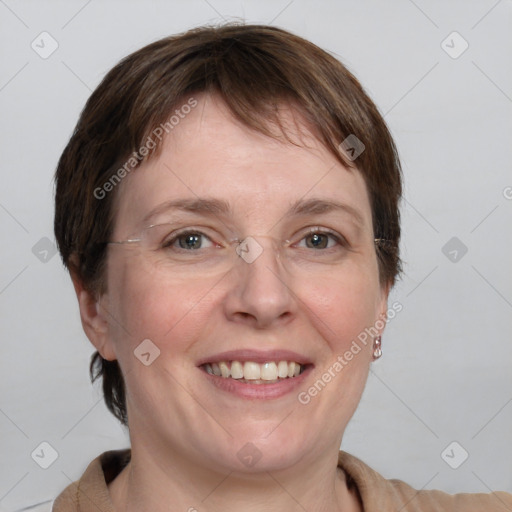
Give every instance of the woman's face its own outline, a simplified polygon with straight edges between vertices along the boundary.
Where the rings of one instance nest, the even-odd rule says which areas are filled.
[[[136,239],[144,226],[169,223],[169,228],[151,228],[141,243],[108,246],[108,292],[99,299],[108,326],[101,343],[104,356],[117,357],[126,381],[131,443],[160,455],[165,453],[219,469],[247,471],[281,469],[338,448],[343,432],[358,403],[366,381],[372,354],[372,340],[362,344],[357,337],[381,319],[386,310],[387,292],[380,285],[373,236],[371,208],[363,178],[357,170],[347,171],[305,128],[300,146],[278,141],[245,128],[233,120],[223,104],[213,96],[198,96],[199,104],[170,132],[159,155],[126,177],[119,187],[113,240]],[[301,375],[282,378],[295,370],[293,363],[300,363]],[[231,377],[218,376],[216,364]],[[283,112],[283,119],[290,121],[290,111]],[[246,240],[238,246],[232,239]]]

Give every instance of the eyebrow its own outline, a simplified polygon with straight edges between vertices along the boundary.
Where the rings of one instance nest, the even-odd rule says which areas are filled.
[[[359,225],[364,225],[364,220],[362,214],[355,208],[347,204],[341,203],[334,201],[316,198],[314,198],[307,200],[299,200],[293,204],[289,211],[286,215],[297,215],[320,214],[340,211],[350,215]]]
[[[227,201],[216,199],[196,198],[194,199],[178,199],[165,202],[156,207],[147,214],[143,220],[145,222],[157,215],[172,210],[180,210],[193,213],[217,215],[229,213],[232,209]]]
[[[219,215],[232,213],[231,205],[226,201],[218,199],[202,198],[191,198],[189,199],[179,199],[168,201],[159,205],[152,210],[144,217],[143,222],[147,222],[151,218],[159,214],[172,210],[179,210],[199,214]],[[362,214],[355,208],[347,204],[341,203],[335,201],[316,198],[312,198],[307,200],[299,199],[294,203],[285,214],[285,218],[295,215],[302,215],[321,214],[335,212],[343,212],[351,216],[360,225],[364,225],[364,220]]]

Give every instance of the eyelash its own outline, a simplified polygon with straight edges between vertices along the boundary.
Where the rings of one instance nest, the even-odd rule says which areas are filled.
[[[337,245],[344,248],[348,248],[348,243],[345,237],[333,231],[326,228],[317,227],[309,228],[308,232],[302,236],[299,242],[303,241],[306,237],[317,234],[321,235],[325,235],[329,237],[335,241]],[[331,249],[335,249],[335,247],[328,247],[321,250],[325,251]]]
[[[327,236],[334,240],[337,246],[347,248],[349,245],[345,237],[337,233],[326,228],[316,227],[309,229],[299,240],[297,243],[291,245],[296,246],[306,238],[315,234]],[[186,237],[192,235],[196,235],[207,238],[213,245],[220,246],[218,243],[213,241],[211,237],[199,230],[188,228],[173,234],[168,238],[162,242],[161,247],[165,249],[173,248],[174,244],[182,237]],[[189,249],[174,247],[176,249],[184,251],[193,251],[193,249]],[[320,250],[325,251],[336,248],[334,247],[327,247]]]
[[[161,243],[160,246],[163,249],[171,249],[173,248],[178,250],[189,251],[189,249],[185,249],[177,247],[173,247],[180,238],[184,238],[193,235],[197,235],[205,238],[215,245],[220,245],[213,242],[211,238],[200,230],[191,228],[187,228],[180,231],[174,232],[166,236]]]

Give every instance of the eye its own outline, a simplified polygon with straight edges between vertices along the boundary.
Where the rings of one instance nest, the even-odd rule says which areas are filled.
[[[203,233],[196,231],[186,231],[176,234],[172,234],[165,238],[162,244],[162,248],[173,248],[187,250],[195,250],[208,248],[213,246],[212,241]]]
[[[314,229],[305,235],[296,245],[299,247],[303,247],[311,249],[329,249],[338,245],[347,245],[342,237],[335,233],[326,230]]]

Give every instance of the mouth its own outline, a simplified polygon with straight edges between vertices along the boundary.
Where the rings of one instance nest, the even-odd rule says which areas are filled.
[[[195,363],[208,382],[217,389],[242,399],[275,399],[287,396],[292,396],[311,374],[315,365],[310,358],[293,351],[275,349],[265,350],[243,349],[239,350],[232,350],[205,357]]]
[[[280,360],[261,363],[254,361],[225,360],[227,361],[208,362],[199,367],[208,374],[222,378],[235,380],[241,383],[261,385],[270,384],[274,384],[289,379],[293,379],[299,376],[307,369],[308,365],[294,361]]]

